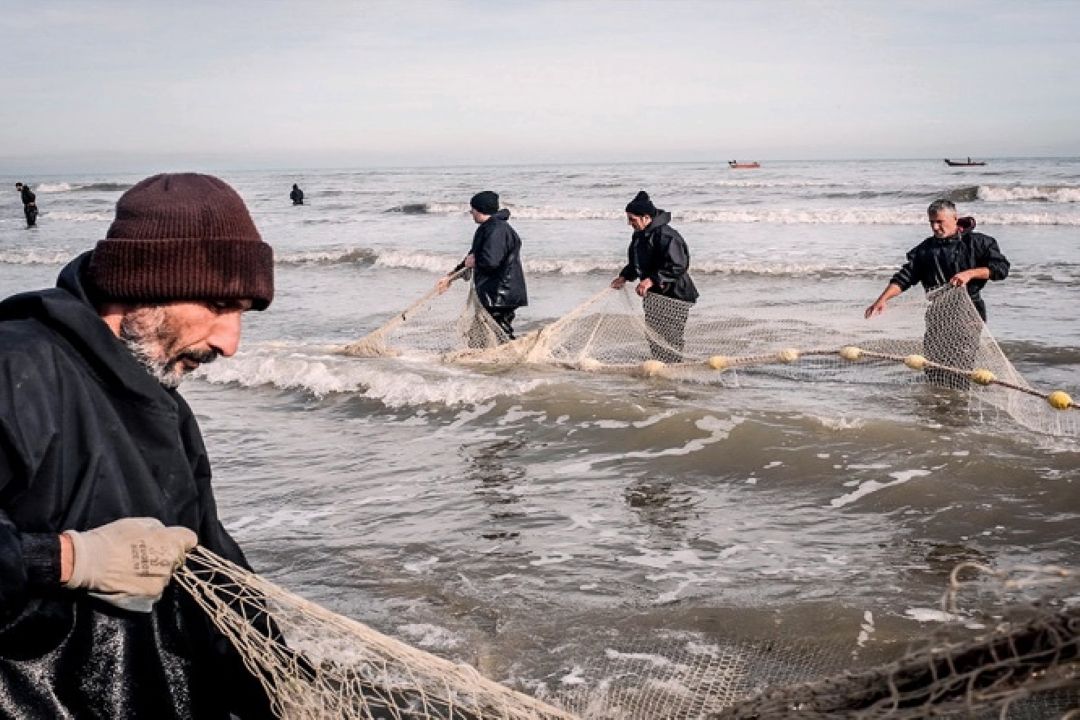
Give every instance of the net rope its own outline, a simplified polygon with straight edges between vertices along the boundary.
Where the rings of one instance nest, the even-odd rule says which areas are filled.
[[[756,376],[815,382],[905,385],[921,382],[966,393],[979,404],[1006,414],[1022,426],[1043,434],[1080,437],[1080,405],[1064,390],[1046,391],[1031,386],[1011,363],[981,319],[964,288],[945,286],[924,296],[910,292],[892,301],[885,314],[865,320],[862,309],[839,303],[805,303],[794,309],[788,306],[688,303],[654,294],[639,298],[630,290],[603,289],[556,320],[510,341],[479,303],[467,283],[457,283],[446,293],[431,292],[383,327],[341,350],[348,355],[396,354],[435,357],[447,362],[484,365],[549,364],[597,372],[620,372],[675,380],[736,386]]]
[[[310,602],[199,547],[191,553],[175,577],[237,649],[251,673],[261,681],[279,718],[456,719],[644,720],[834,718],[906,719],[948,717],[1048,718],[1080,712],[1080,590],[1076,571],[1060,568],[1023,568],[1010,573],[969,566],[957,568],[943,602],[958,620],[893,661],[860,668],[850,652],[829,652],[829,643],[801,644],[788,636],[719,646],[695,645],[621,653],[609,649],[591,673],[581,670],[573,684],[546,690],[544,700],[489,680],[471,667],[424,652]],[[977,585],[983,595],[966,603],[981,610],[960,614],[958,596]],[[976,579],[958,579],[975,569]],[[971,627],[989,628],[976,634]]]

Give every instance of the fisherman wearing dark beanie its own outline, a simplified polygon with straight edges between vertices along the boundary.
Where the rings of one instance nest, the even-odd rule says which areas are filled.
[[[645,191],[641,190],[637,194],[626,206],[625,211],[630,214],[642,217],[646,216],[651,218],[657,215],[657,209]]]
[[[634,230],[628,252],[629,262],[611,284],[613,289],[622,289],[627,281],[639,280],[635,291],[643,300],[645,319],[652,332],[649,342],[654,358],[666,362],[679,362],[683,360],[684,330],[690,307],[698,297],[698,292],[689,274],[690,256],[686,242],[678,232],[670,226],[671,214],[655,206],[645,191],[641,189],[626,206],[627,222]]]
[[[143,180],[123,194],[116,205],[116,217],[104,239],[96,244],[86,275],[96,299],[133,304],[178,301],[202,301],[251,300],[253,309],[262,310],[269,306],[274,294],[272,248],[263,242],[242,199],[230,186],[216,177],[191,173],[157,175]]]
[[[440,292],[445,292],[460,271],[470,268],[477,299],[500,330],[492,339],[500,342],[515,338],[512,326],[517,308],[528,305],[527,291],[521,259],[521,239],[508,221],[511,212],[507,209],[499,210],[499,194],[486,189],[470,197],[470,213],[477,226],[469,253],[449,274],[438,281],[436,285]],[[485,331],[484,324],[478,321],[469,332],[471,340],[479,346],[486,345],[491,332]]]
[[[498,194],[492,191],[481,191],[473,196],[470,200],[470,207],[480,213],[489,216],[494,215],[500,210]]]
[[[231,644],[171,577],[195,544],[250,571],[251,567],[217,515],[210,462],[195,414],[176,388],[182,377],[199,366],[237,353],[244,311],[268,307],[274,295],[272,250],[261,238],[240,196],[223,181],[206,175],[182,174],[148,177],[122,195],[107,237],[63,267],[54,288],[17,294],[0,302],[0,481],[0,615],[4,618],[0,697],[23,718],[273,717],[268,695]],[[220,579],[208,578],[217,593],[226,591]]]

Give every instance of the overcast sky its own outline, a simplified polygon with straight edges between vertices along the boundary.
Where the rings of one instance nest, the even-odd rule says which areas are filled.
[[[942,2],[850,0],[663,2],[494,2],[357,2],[246,0],[5,2],[0,13],[0,170],[144,170],[172,162],[236,168],[626,161],[1080,155],[1080,2],[1073,0],[999,0]]]

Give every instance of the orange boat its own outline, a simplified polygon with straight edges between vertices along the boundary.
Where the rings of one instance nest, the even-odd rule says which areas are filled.
[[[753,169],[760,168],[760,163],[755,161],[753,162],[743,162],[741,163],[734,160],[728,162],[729,167],[733,169]]]

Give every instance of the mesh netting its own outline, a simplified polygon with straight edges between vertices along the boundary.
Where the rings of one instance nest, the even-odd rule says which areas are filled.
[[[843,655],[788,638],[720,645],[684,644],[672,651],[611,652],[587,670],[576,668],[540,700],[487,679],[471,668],[420,651],[307,601],[198,547],[176,577],[236,646],[250,671],[261,681],[279,718],[399,718],[640,720],[708,718],[901,718],[968,717],[1047,718],[1080,711],[1080,610],[1075,605],[1080,584],[1072,571],[1040,568],[1038,575],[1059,582],[1057,594],[1012,605],[1007,618],[1001,614],[1002,594],[1012,580],[1008,575],[995,579],[996,614],[958,616],[967,620],[894,661],[868,668],[858,668],[849,653],[844,673]],[[990,627],[977,635],[970,627]]]
[[[983,323],[964,288],[944,287],[923,297],[913,292],[894,300],[885,314],[864,320],[862,309],[843,304],[807,303],[797,306],[757,306],[749,308],[687,303],[651,293],[641,300],[629,290],[602,290],[554,322],[510,342],[462,282],[441,295],[433,291],[378,330],[344,349],[346,355],[427,354],[454,362],[487,364],[549,363],[591,371],[618,371],[697,382],[738,385],[740,377],[761,374],[793,380],[844,383],[927,383],[970,393],[972,398],[1005,413],[1023,426],[1044,434],[1080,436],[1080,407],[1064,391],[1044,392],[1030,386],[1009,361]]]

